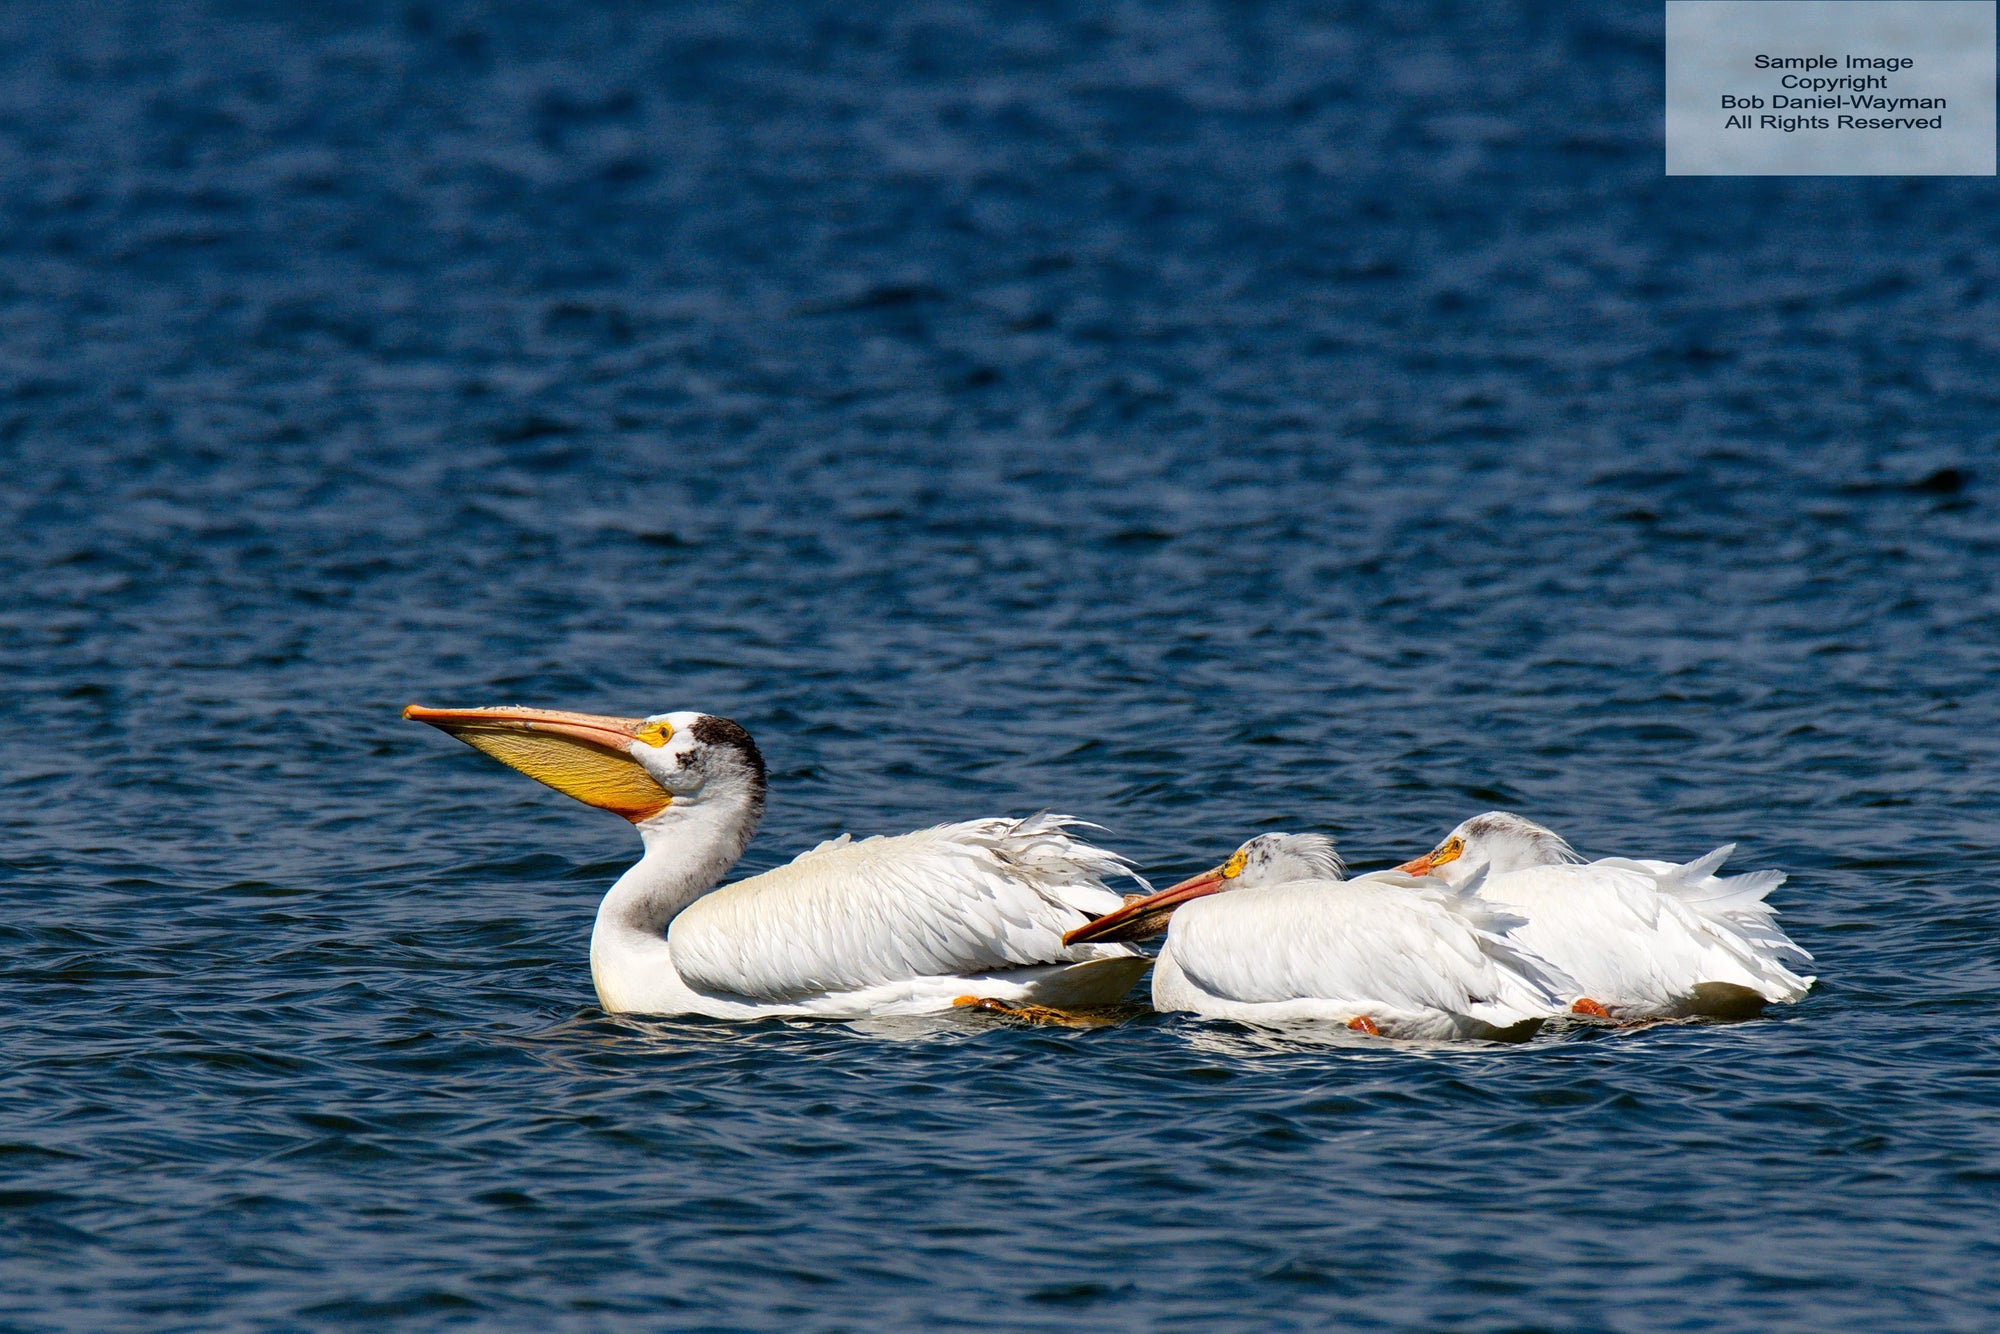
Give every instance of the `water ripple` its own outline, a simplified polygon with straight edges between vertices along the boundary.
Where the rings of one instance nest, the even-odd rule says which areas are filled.
[[[261,6],[37,3],[0,14],[0,529],[0,877],[11,908],[0,930],[0,1323],[27,1329],[430,1327],[1401,1329],[1990,1329],[2000,1308],[2000,1049],[1992,1035],[2000,549],[1993,482],[2000,231],[1981,181],[1660,178],[1658,10],[1500,5],[845,10],[360,4],[307,17]],[[1825,980],[1801,1006],[1753,1023],[1558,1030],[1517,1048],[1423,1048],[1147,1016],[1097,1030],[1028,1030],[978,1016],[820,1024],[615,1020],[593,1008],[585,958],[595,897],[633,852],[628,832],[398,719],[409,699],[721,711],[753,728],[773,764],[774,800],[750,870],[821,840],[997,811],[1077,810],[1157,876],[1179,877],[1261,828],[1327,829],[1359,866],[1403,860],[1475,808],[1521,807],[1593,850],[1689,855],[1740,838],[1739,862],[1791,871],[1776,899]]]

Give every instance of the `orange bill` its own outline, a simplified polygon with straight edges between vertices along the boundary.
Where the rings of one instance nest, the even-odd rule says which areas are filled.
[[[1064,945],[1097,942],[1113,942],[1142,940],[1165,933],[1174,910],[1188,901],[1217,892],[1228,882],[1223,867],[1216,867],[1151,895],[1128,902],[1123,907],[1071,931],[1064,936]]]
[[[1392,869],[1415,876],[1429,875],[1436,867],[1458,859],[1464,848],[1463,840],[1453,836],[1429,852]]]
[[[635,823],[657,814],[671,804],[671,795],[628,752],[644,720],[520,706],[476,708],[430,708],[413,704],[403,709],[404,718],[430,724],[517,770],[584,803],[611,811]]]

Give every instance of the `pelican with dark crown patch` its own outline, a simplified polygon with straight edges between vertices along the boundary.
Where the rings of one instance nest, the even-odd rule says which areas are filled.
[[[1121,905],[1105,879],[1133,875],[1126,860],[1076,837],[1079,821],[1059,815],[971,820],[894,837],[834,838],[763,874],[720,885],[756,831],[765,803],[766,765],[748,732],[728,719],[688,711],[629,718],[513,706],[441,709],[410,705],[403,717],[429,724],[577,800],[614,812],[635,825],[645,851],[600,903],[591,943],[591,976],[607,1012],[747,1018],[778,1015],[836,1017],[922,1013],[969,1003],[1004,1009],[1069,1011],[1117,1003],[1152,961],[1129,945],[1065,945],[1063,934]]]

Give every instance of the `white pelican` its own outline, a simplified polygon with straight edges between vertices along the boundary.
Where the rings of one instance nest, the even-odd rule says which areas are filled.
[[[687,711],[628,719],[523,707],[436,709],[410,705],[403,717],[431,724],[556,790],[632,821],[644,845],[643,857],[610,888],[597,913],[590,954],[594,986],[605,1011],[662,1015],[851,1017],[929,1012],[959,1003],[1069,1009],[1117,1003],[1151,961],[1129,945],[1065,946],[1063,932],[1122,903],[1103,879],[1131,872],[1124,859],[1072,836],[1076,820],[1053,815],[975,820],[900,836],[829,840],[772,871],[717,888],[759,825],[765,798],[765,763],[747,731],[727,719]]]
[[[1518,815],[1492,811],[1463,822],[1432,851],[1396,869],[1441,879],[1527,920],[1511,937],[1572,976],[1577,988],[1567,996],[1575,1013],[1630,1020],[1693,1016],[1742,1017],[1770,1003],[1798,1001],[1816,979],[1792,971],[1811,964],[1811,956],[1784,935],[1765,896],[1787,878],[1782,872],[1766,871],[1727,877],[1715,875],[1736,845],[1725,845],[1688,864],[1614,857],[1586,863],[1561,836]]]
[[[1069,942],[1135,939],[1168,929],[1151,984],[1155,1008],[1265,1025],[1331,1021],[1361,1032],[1408,1039],[1525,1038],[1547,1017],[1561,1013],[1568,980],[1506,938],[1513,919],[1439,881],[1382,871],[1345,881],[1331,841],[1319,835],[1265,834],[1244,843],[1225,863],[1068,933]]]

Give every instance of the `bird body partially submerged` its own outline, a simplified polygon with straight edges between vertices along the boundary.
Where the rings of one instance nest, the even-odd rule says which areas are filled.
[[[1449,886],[1396,872],[1379,872],[1343,881],[1327,840],[1311,835],[1265,835],[1250,841],[1224,864],[1069,934],[1070,941],[1130,939],[1129,932],[1166,923],[1167,938],[1155,967],[1151,991],[1155,1008],[1261,1025],[1336,1024],[1389,1037],[1424,1040],[1522,1038],[1564,1007],[1560,995],[1570,982],[1508,938],[1513,919]]]
[[[968,821],[895,837],[832,840],[769,872],[717,887],[753,835],[766,797],[763,760],[747,733],[729,720],[689,712],[625,719],[533,709],[433,710],[412,706],[404,716],[433,724],[570,796],[619,812],[637,827],[646,850],[601,902],[591,942],[592,979],[606,1011],[741,1018],[784,1016],[854,1017],[938,1011],[966,997],[1053,1008],[1111,1005],[1121,1000],[1151,961],[1127,945],[1065,945],[1062,934],[1122,902],[1105,878],[1132,874],[1124,860],[1075,836],[1079,821],[1057,815]]]
[[[1265,1025],[1366,1020],[1383,1036],[1422,1040],[1523,1038],[1562,1007],[1563,979],[1507,938],[1508,920],[1464,895],[1405,876],[1377,872],[1351,881],[1310,881],[1241,890],[1188,903],[1175,916],[1153,980],[1154,1007]]]
[[[1044,815],[1026,819],[983,819],[903,835],[827,842],[778,868],[705,895],[675,917],[667,935],[678,971],[692,986],[777,1001],[858,990],[917,977],[957,977],[1132,954],[1132,950],[1100,945],[1064,946],[1062,936],[1069,929],[1122,903],[1103,881],[1126,870],[1117,857],[1069,835],[1073,820]]]
[[[1797,1001],[1816,980],[1802,971],[1812,958],[1783,932],[1765,896],[1786,879],[1776,870],[1725,877],[1716,874],[1735,846],[1729,844],[1687,864],[1613,857],[1586,863],[1554,832],[1510,813],[1491,812],[1464,822],[1431,852],[1398,869],[1466,888],[1480,899],[1523,918],[1511,937],[1573,977],[1575,988],[1567,1000],[1617,1019],[1743,1017],[1769,1004]]]

